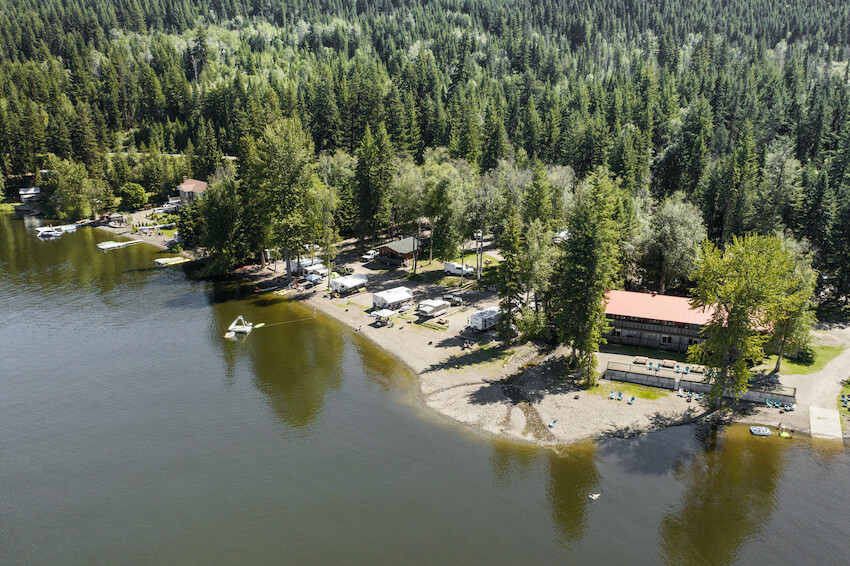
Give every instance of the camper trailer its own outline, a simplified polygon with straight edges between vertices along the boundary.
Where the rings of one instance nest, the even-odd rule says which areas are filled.
[[[489,330],[495,326],[500,316],[500,309],[497,307],[490,307],[490,308],[475,312],[470,317],[470,325],[474,330],[485,331]]]
[[[417,313],[423,317],[433,317],[445,314],[449,310],[450,305],[447,301],[441,300],[426,300],[421,302],[420,302],[417,308]]]
[[[366,285],[367,281],[367,276],[358,274],[335,278],[331,280],[331,287],[332,291],[341,294],[345,294],[350,293]]]

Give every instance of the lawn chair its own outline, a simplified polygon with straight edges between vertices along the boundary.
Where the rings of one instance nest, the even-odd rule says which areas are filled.
[[[623,396],[622,392],[618,392],[617,399],[618,401],[622,401]]]
[[[680,373],[681,369],[679,364],[676,364],[675,369],[675,373]]]
[[[700,392],[697,396],[697,401],[701,401],[703,397],[703,393]]]
[[[688,375],[690,371],[690,366],[685,366],[683,374]]]
[[[635,398],[633,395],[628,402],[629,405],[632,405],[634,403],[635,399]]]
[[[765,402],[767,406],[767,407],[772,408],[773,406],[772,401],[770,399],[766,399]]]
[[[615,394],[613,390],[609,392],[609,399],[615,399]]]
[[[785,410],[791,412],[789,411],[794,411],[796,405],[794,404],[792,404],[788,406],[787,405]]]
[[[678,396],[680,397],[684,397],[685,395],[683,388],[679,388],[678,392]]]

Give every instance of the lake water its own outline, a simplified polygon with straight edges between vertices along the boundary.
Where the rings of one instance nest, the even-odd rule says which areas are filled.
[[[418,402],[415,378],[402,365],[341,324],[299,306],[225,284],[191,281],[180,268],[155,268],[152,261],[164,254],[144,244],[103,253],[95,245],[110,236],[87,228],[53,241],[39,241],[32,227],[9,215],[0,215],[0,564],[182,563],[387,564],[553,564],[847,564],[850,469],[843,445],[813,448],[809,439],[752,438],[745,428],[676,427],[630,440],[584,442],[553,451],[484,437],[438,418]],[[268,325],[235,342],[222,339],[226,326],[239,314]]]

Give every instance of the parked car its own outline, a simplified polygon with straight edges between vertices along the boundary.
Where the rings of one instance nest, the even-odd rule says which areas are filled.
[[[378,254],[377,250],[372,249],[368,251],[361,256],[361,260],[364,262],[368,262],[374,259]]]
[[[449,302],[453,306],[459,306],[463,304],[463,300],[462,297],[455,295],[443,295],[442,300]]]
[[[455,275],[472,276],[476,271],[470,266],[466,265],[462,265],[458,263],[454,262],[446,262],[444,265],[444,270],[446,274]]]

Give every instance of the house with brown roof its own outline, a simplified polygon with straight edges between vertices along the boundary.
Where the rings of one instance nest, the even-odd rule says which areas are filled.
[[[686,352],[689,346],[702,341],[701,330],[710,320],[713,313],[711,308],[701,309],[692,307],[689,298],[665,295],[617,290],[607,292],[606,315],[612,329],[604,336],[609,343],[639,346],[671,351]]]
[[[188,178],[185,175],[181,184],[177,186],[178,194],[183,203],[187,205],[202,197],[208,185],[208,182]]]
[[[413,237],[396,240],[376,247],[378,254],[375,259],[380,262],[393,265],[403,265],[421,253],[422,244]]]

